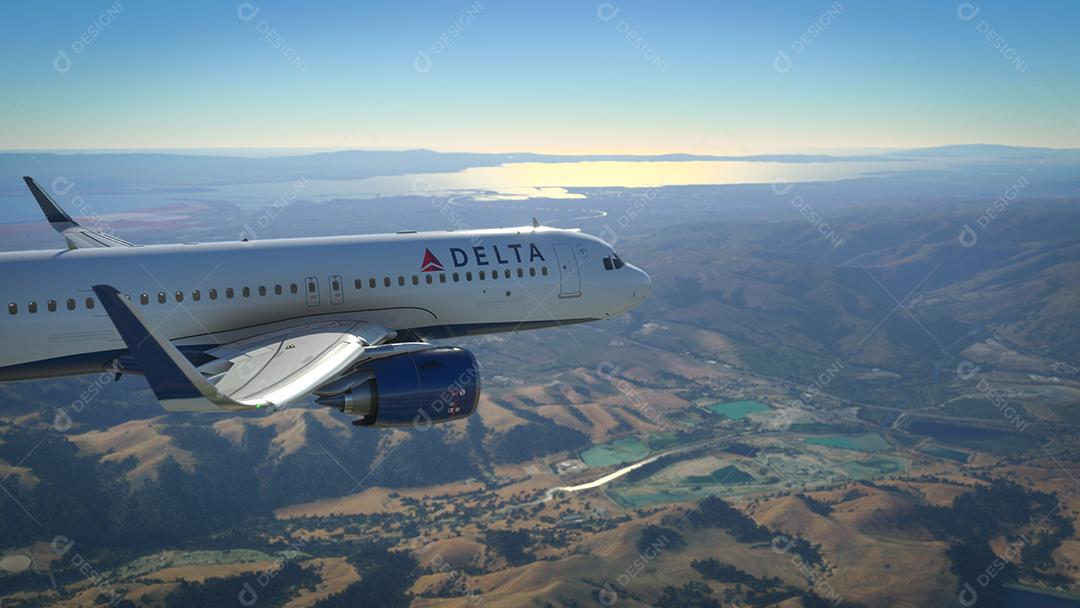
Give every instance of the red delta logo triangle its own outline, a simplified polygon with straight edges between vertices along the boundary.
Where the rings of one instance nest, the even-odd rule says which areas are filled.
[[[429,249],[425,249],[425,254],[421,266],[421,272],[430,272],[443,271],[444,267],[438,259]]]

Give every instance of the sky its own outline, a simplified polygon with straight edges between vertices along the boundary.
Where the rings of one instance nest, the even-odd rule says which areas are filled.
[[[453,0],[446,2],[231,2],[136,3],[132,0],[8,3],[0,51],[0,150],[242,148],[386,149],[427,148],[443,151],[653,154],[657,153],[740,154],[885,149],[972,143],[1080,147],[1080,37],[1076,36],[1080,2],[1037,3],[924,1],[893,3],[838,0],[787,2],[642,2]]]

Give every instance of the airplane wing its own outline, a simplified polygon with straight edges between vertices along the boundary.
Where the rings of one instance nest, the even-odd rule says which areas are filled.
[[[343,320],[310,321],[287,328],[222,345],[205,352],[214,359],[197,367],[172,344],[146,323],[137,309],[111,285],[94,285],[93,289],[163,407],[171,411],[229,411],[255,409],[267,406],[282,406],[305,396],[362,360],[430,347],[426,344],[379,344],[395,336],[395,332],[378,325],[361,321]]]
[[[65,238],[69,249],[111,247],[133,247],[133,244],[111,235],[84,227],[75,221],[53,200],[49,194],[30,177],[24,176],[24,180],[53,228]]]

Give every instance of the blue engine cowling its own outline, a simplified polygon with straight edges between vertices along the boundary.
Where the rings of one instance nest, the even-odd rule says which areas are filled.
[[[338,406],[339,398],[342,411],[364,415],[363,419],[354,423],[363,426],[391,427],[422,426],[465,418],[475,411],[480,393],[479,370],[475,357],[469,351],[454,347],[440,347],[432,349],[374,360],[356,371],[352,376],[363,380],[338,397],[319,401],[325,404]]]

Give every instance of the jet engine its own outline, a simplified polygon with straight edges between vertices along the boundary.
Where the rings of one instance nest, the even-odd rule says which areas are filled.
[[[422,426],[464,418],[475,412],[480,392],[479,371],[475,357],[469,351],[454,347],[439,347],[372,360],[343,377],[315,390],[318,404],[338,409],[344,413],[363,416],[353,424],[360,426],[397,427],[414,425]]]

